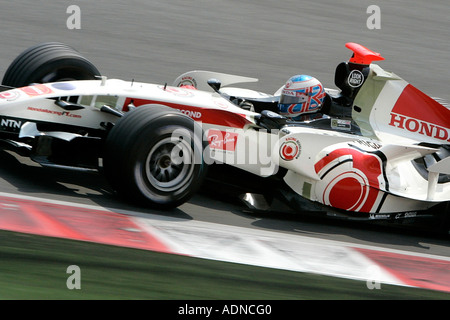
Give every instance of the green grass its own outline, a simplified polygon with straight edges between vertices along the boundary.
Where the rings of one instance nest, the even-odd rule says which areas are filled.
[[[55,300],[62,299],[114,299],[201,300],[205,299],[232,300],[248,299],[253,300],[330,299],[449,299],[450,295],[442,292],[381,284],[381,289],[368,290],[365,281],[357,281],[304,273],[294,272],[222,262],[182,256],[63,239],[51,238],[5,231],[0,231],[0,299],[26,300],[31,299]],[[77,265],[81,271],[81,289],[68,289],[66,283],[71,274],[66,272],[69,265]]]

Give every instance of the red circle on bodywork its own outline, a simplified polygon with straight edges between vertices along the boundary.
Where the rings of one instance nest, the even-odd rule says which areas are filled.
[[[331,206],[347,210],[356,209],[360,204],[365,195],[365,187],[356,179],[352,177],[348,177],[340,180],[333,185],[328,197]]]
[[[282,159],[286,161],[290,161],[299,156],[300,148],[294,141],[286,141],[288,142],[284,142],[280,149],[280,155]]]

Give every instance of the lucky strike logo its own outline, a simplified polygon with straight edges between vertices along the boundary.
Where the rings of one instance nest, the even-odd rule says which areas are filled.
[[[406,130],[413,133],[417,133],[428,137],[445,141],[450,143],[450,134],[449,129],[425,121],[390,112],[390,116],[391,116],[390,120],[389,125],[400,129]]]

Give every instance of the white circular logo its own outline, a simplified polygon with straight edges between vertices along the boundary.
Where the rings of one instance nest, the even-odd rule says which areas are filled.
[[[364,76],[361,71],[357,70],[352,70],[354,71],[351,71],[348,78],[348,82],[351,87],[355,88],[359,87],[363,84],[364,80]]]

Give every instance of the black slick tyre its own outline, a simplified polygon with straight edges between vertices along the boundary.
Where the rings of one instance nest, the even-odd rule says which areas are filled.
[[[189,200],[203,182],[207,168],[203,156],[203,152],[206,145],[202,138],[202,132],[200,127],[194,120],[175,110],[165,106],[155,105],[148,105],[139,107],[123,116],[111,130],[106,139],[103,159],[105,176],[112,186],[122,197],[129,201],[160,209],[170,209],[176,207]]]
[[[57,42],[46,42],[34,46],[22,52],[11,64],[6,71],[2,81],[2,85],[14,87],[21,87],[36,83],[43,83],[74,80],[93,80],[101,74],[94,65],[73,48],[65,44]]]

